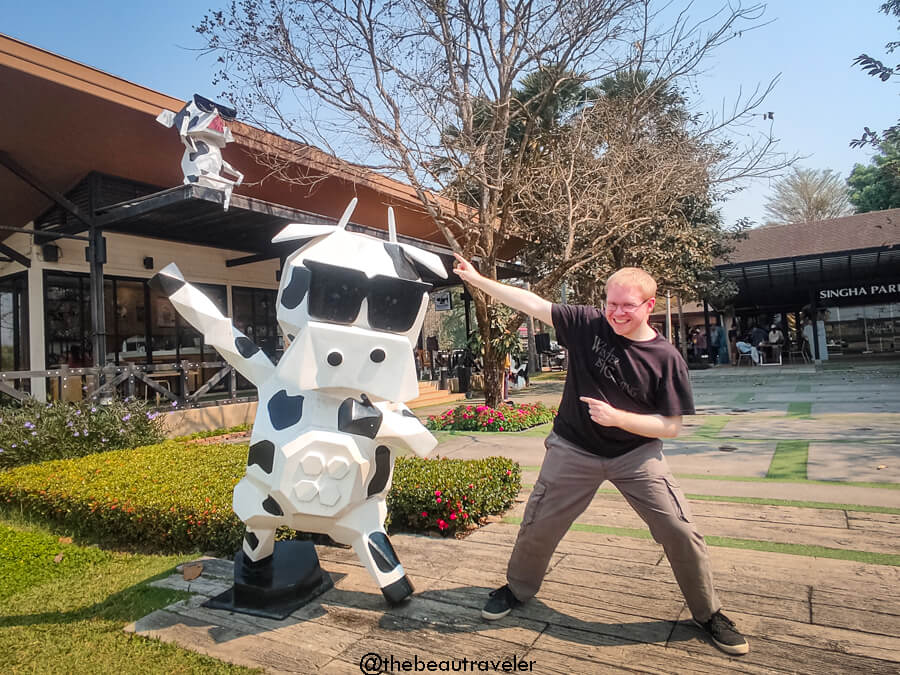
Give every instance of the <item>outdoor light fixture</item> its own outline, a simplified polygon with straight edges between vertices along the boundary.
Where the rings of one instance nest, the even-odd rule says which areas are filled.
[[[41,249],[42,255],[44,261],[54,263],[58,261],[60,256],[60,249],[57,245],[48,243],[43,245]]]
[[[153,269],[154,267],[154,261],[153,257],[147,256],[143,258],[143,267],[146,269]]]

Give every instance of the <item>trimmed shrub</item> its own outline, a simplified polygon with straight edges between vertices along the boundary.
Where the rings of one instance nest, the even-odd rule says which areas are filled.
[[[505,405],[496,410],[485,405],[462,405],[439,414],[428,417],[426,427],[431,430],[494,431],[517,432],[552,421],[557,413],[557,408],[549,408],[540,403],[509,406]]]
[[[20,467],[0,474],[0,507],[60,525],[88,540],[155,551],[179,551],[200,550],[229,555],[240,546],[244,526],[231,509],[233,489],[246,470],[247,445],[201,445],[168,441],[160,444]],[[388,520],[395,529],[433,530],[448,534],[464,530],[487,515],[499,513],[510,505],[520,486],[519,465],[501,457],[482,460],[424,460],[417,458],[398,458],[393,487],[388,496]],[[286,529],[279,532],[279,538],[298,536]]]
[[[464,531],[479,524],[485,516],[499,514],[509,508],[521,488],[521,473],[518,463],[506,458],[494,457],[478,460],[466,460],[441,458],[424,460],[414,457],[401,457],[396,460],[392,487],[387,497],[388,521],[393,529],[420,531],[432,530],[448,535]]]
[[[171,440],[180,441],[185,441],[200,440],[229,434],[246,432],[251,430],[253,425],[249,423],[243,423],[230,427],[199,431],[186,435],[175,437]]]
[[[231,509],[232,490],[246,469],[247,445],[205,446],[168,441],[161,444],[95,454],[71,460],[60,460],[22,467],[0,474],[0,502],[17,507],[28,516],[59,524],[85,538],[111,545],[135,546],[160,551],[210,550],[222,553],[236,550],[243,533],[243,526]]]
[[[85,401],[74,403],[59,402],[43,403],[28,398],[21,406],[0,408],[0,469],[54,459],[74,458],[102,451],[137,447],[161,442],[165,437],[163,414],[153,411],[143,400],[131,399],[115,399],[107,405]]]

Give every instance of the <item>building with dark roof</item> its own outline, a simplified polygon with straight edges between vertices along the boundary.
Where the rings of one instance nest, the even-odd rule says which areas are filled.
[[[738,293],[726,318],[729,329],[739,335],[748,332],[752,326],[777,324],[795,345],[802,345],[804,322],[816,337],[807,341],[813,357],[822,359],[845,354],[900,354],[900,208],[854,215],[823,221],[761,227],[750,231],[725,262],[716,268],[737,285]]]
[[[353,196],[359,200],[348,228],[387,238],[387,206],[395,210],[399,237],[440,255],[450,271],[453,259],[445,240],[410,186],[320,151],[236,121],[227,123],[235,139],[223,151],[224,158],[246,176],[224,211],[222,191],[184,182],[180,164],[184,149],[176,132],[155,121],[162,110],[180,111],[185,102],[0,34],[0,89],[9,95],[0,108],[0,372],[0,391],[9,395],[64,396],[67,378],[48,373],[60,367],[114,368],[117,378],[134,365],[141,379],[149,373],[180,391],[180,401],[215,372],[194,364],[188,384],[185,364],[219,359],[148,282],[155,271],[172,261],[274,359],[284,349],[274,309],[281,263],[289,251],[271,239],[288,222],[335,223]],[[34,377],[10,379],[9,371],[38,372]],[[71,396],[81,398],[81,374]],[[271,159],[285,160],[275,172]],[[445,283],[459,283],[453,272]],[[219,377],[216,387],[222,389],[227,382]],[[289,175],[305,180],[284,180]]]

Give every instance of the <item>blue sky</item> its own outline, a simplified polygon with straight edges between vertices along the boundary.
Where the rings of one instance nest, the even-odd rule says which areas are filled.
[[[763,107],[774,114],[773,132],[783,152],[808,156],[800,165],[818,169],[831,169],[846,177],[856,162],[867,163],[870,152],[848,148],[848,140],[858,136],[864,124],[880,130],[898,119],[898,81],[882,83],[850,65],[861,51],[884,60],[883,44],[898,37],[897,21],[878,12],[882,0],[781,0],[768,3],[765,17],[774,23],[744,35],[719,50],[706,64],[694,98],[698,110],[715,109],[733,101],[741,88],[746,92],[782,73],[780,82]],[[154,0],[64,2],[47,0],[0,0],[0,32],[142,85],[182,99],[196,92],[215,98],[219,89],[213,86],[214,58],[197,54],[200,41],[192,27],[200,21],[206,8],[218,6],[217,0]],[[763,223],[763,207],[770,188],[768,179],[754,181],[722,207],[728,223],[744,216]],[[724,4],[724,0],[696,0],[689,13],[698,17],[709,15]],[[759,119],[760,130],[768,129],[769,122]],[[675,8],[688,4],[673,0]],[[896,54],[887,63],[899,60]]]

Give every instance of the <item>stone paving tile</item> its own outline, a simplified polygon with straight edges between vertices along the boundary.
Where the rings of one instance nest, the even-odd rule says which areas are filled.
[[[559,561],[554,563],[538,596],[505,619],[487,624],[478,613],[488,590],[501,583],[517,527],[498,523],[489,525],[463,540],[438,540],[399,534],[392,538],[401,560],[411,556],[423,560],[417,567],[429,574],[444,567],[443,579],[413,574],[417,595],[399,607],[388,607],[361,565],[328,560],[331,550],[319,546],[323,566],[335,579],[335,587],[281,622],[200,607],[231,562],[204,560],[207,586],[193,585],[200,594],[140,619],[126,630],[184,646],[230,662],[261,667],[272,673],[358,673],[360,660],[367,653],[398,660],[515,659],[533,661],[532,673],[616,672],[622,669],[660,673],[897,672],[900,662],[900,568],[717,547],[710,550],[716,584],[726,610],[750,639],[751,652],[742,658],[728,657],[712,647],[690,623],[670,568],[651,541],[572,531],[561,541]],[[494,554],[466,567],[470,549]],[[189,587],[179,574],[166,580],[167,587]],[[655,549],[658,555],[640,558]],[[345,559],[342,548],[335,557]]]
[[[900,444],[811,443],[808,452],[807,474],[809,479],[857,482],[875,482],[900,483]]]
[[[763,477],[767,474],[776,446],[776,442],[744,443],[740,444],[730,443],[726,440],[717,440],[712,442],[670,441],[664,447],[664,453],[673,472],[685,474],[733,475]]]

